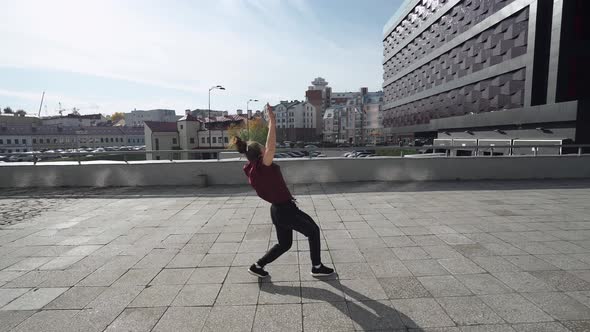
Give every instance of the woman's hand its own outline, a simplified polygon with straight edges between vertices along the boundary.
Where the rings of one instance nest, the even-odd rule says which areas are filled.
[[[274,122],[276,120],[276,116],[274,112],[273,113],[273,108],[271,105],[267,103],[266,107],[268,114],[269,120]]]

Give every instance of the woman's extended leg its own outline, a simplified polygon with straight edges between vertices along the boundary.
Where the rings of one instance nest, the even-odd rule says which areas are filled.
[[[314,221],[311,217],[301,210],[297,209],[289,225],[296,231],[306,236],[309,242],[310,256],[313,266],[321,265],[321,251],[320,230],[318,225]]]
[[[261,258],[257,262],[258,266],[263,267],[268,264],[275,260],[290,249],[292,245],[293,233],[291,229],[275,224],[276,231],[278,243],[276,244]]]

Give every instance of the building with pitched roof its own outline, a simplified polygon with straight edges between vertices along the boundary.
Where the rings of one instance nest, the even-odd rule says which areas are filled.
[[[207,118],[197,117],[188,112],[176,122],[158,122],[146,121],[145,133],[146,150],[195,150],[195,153],[174,153],[170,152],[154,153],[147,153],[147,160],[170,159],[208,159],[213,155],[206,152],[199,152],[199,150],[228,148],[230,141],[228,131],[232,125],[237,125],[244,124],[246,117],[245,115],[236,115],[214,116]]]

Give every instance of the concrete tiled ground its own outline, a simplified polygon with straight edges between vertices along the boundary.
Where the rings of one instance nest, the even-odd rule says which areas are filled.
[[[296,236],[291,251],[267,267],[273,278],[259,281],[246,272],[246,268],[276,242],[267,205],[247,187],[75,189],[45,190],[6,190],[0,197],[0,264],[0,331],[343,331],[366,330],[409,331],[589,331],[590,327],[590,181],[377,183],[292,186],[301,208],[316,220],[322,229],[323,262],[334,266],[339,275],[321,280],[310,276],[308,243],[303,236]],[[24,207],[35,213],[19,213]]]

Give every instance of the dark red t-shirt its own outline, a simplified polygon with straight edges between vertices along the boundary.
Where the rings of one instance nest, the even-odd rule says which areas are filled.
[[[250,185],[255,189],[259,197],[270,203],[284,203],[293,199],[293,198],[284,180],[279,166],[274,163],[269,166],[264,165],[261,157],[257,161],[253,162],[249,161],[243,168],[245,173],[248,177]]]

